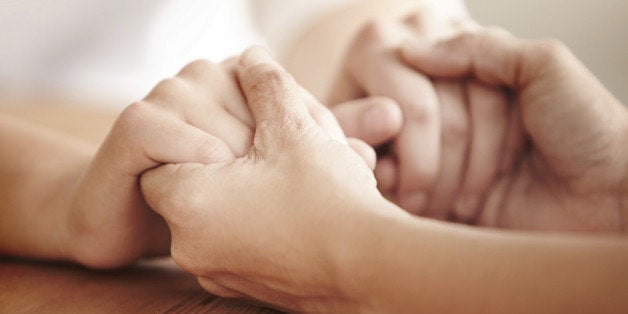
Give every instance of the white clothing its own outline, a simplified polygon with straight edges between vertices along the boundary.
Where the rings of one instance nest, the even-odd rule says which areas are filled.
[[[0,91],[54,91],[85,98],[102,97],[109,100],[113,94],[119,107],[124,107],[134,100],[140,99],[160,80],[173,75],[186,64],[197,59],[207,59],[218,62],[254,44],[264,45],[279,53],[306,27],[322,16],[358,0],[351,0],[159,0],[0,0]],[[256,1],[264,1],[260,10],[253,10]],[[452,2],[460,4],[460,0],[446,0]]]

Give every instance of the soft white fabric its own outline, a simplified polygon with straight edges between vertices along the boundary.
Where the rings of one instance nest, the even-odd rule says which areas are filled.
[[[13,91],[29,92],[52,91],[85,98],[104,97],[123,107],[132,101],[143,97],[159,80],[173,75],[188,62],[202,58],[218,62],[241,51],[252,44],[262,44],[280,53],[306,27],[325,14],[357,1],[351,0],[103,0],[0,0],[0,92]],[[454,2],[460,4],[462,0],[445,0],[444,3]]]
[[[0,82],[0,89],[7,90],[68,92],[75,96],[98,97],[115,97],[121,107],[133,100],[142,98],[159,79],[174,75],[184,65],[190,61],[201,58],[217,61],[238,53],[251,44],[264,44],[254,24],[247,0],[133,0],[17,0],[0,2]]]

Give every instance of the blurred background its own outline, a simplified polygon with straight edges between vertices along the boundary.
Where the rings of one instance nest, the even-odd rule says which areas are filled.
[[[0,0],[0,96],[21,90],[30,95],[33,91],[48,92],[63,92],[79,99],[103,100],[119,110],[131,102],[144,96],[160,79],[173,75],[189,61],[202,58],[218,61],[238,53],[251,44],[267,44],[277,52],[288,46],[289,38],[295,38],[325,10],[332,12],[349,3],[356,3],[362,0],[138,0],[131,1],[116,0]],[[623,103],[628,103],[628,11],[628,0],[466,0],[471,16],[484,25],[498,25],[524,38],[552,37],[564,41]],[[457,0],[430,0],[447,7],[445,3]],[[310,75],[321,69],[315,68],[303,72]],[[81,104],[94,106],[96,102],[88,101]],[[259,10],[251,9],[254,2]]]
[[[565,42],[589,68],[624,104],[628,104],[628,1],[622,0],[466,0],[467,5],[473,17],[484,25],[497,25],[510,31],[519,36],[532,38],[545,37],[557,38]]]

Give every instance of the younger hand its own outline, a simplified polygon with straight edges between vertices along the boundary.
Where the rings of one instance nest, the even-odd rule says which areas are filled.
[[[175,77],[161,81],[144,100],[130,105],[118,118],[108,136],[87,168],[77,179],[64,206],[70,210],[67,219],[71,258],[89,267],[104,268],[123,266],[143,257],[169,254],[170,233],[162,218],[147,206],[139,190],[139,177],[145,171],[163,163],[184,162],[195,162],[205,164],[232,159],[245,154],[252,143],[252,120],[239,89],[228,64],[213,64],[207,61],[196,61],[187,66]]]

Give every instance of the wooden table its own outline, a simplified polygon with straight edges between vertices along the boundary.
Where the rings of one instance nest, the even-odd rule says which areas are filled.
[[[106,313],[169,312],[256,313],[274,313],[274,311],[253,305],[243,301],[222,299],[209,294],[202,289],[194,277],[184,272],[168,259],[143,262],[129,269],[113,271],[93,271],[74,265],[23,260],[0,256],[0,313],[32,312],[39,313]],[[74,100],[68,100],[45,96],[36,98],[8,97],[0,94],[0,114],[8,114],[62,132],[70,134],[93,143],[100,143],[105,137],[117,114],[111,111],[92,109]]]
[[[204,291],[193,277],[179,268],[169,259],[143,262],[131,268],[113,271],[93,271],[74,265],[20,260],[6,257],[0,257],[0,313],[7,313],[140,313],[171,312],[180,313],[275,313],[275,311],[263,308],[238,300],[229,300],[213,296]]]

